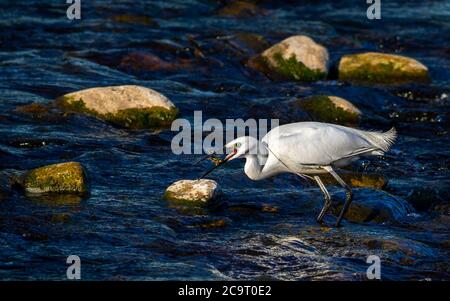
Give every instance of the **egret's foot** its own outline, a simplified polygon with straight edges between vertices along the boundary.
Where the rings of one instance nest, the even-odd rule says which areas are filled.
[[[335,228],[339,228],[343,226],[341,224],[340,222],[336,222],[334,225]]]
[[[321,219],[317,218],[316,221],[318,224],[323,225],[324,223],[323,219]]]

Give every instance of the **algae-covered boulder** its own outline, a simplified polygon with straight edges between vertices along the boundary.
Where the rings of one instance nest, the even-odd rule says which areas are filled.
[[[170,201],[171,203],[183,205],[196,206],[205,206],[217,196],[219,187],[215,181],[207,179],[201,179],[199,180],[183,180],[177,181],[172,184],[166,189],[163,199]]]
[[[345,216],[345,219],[356,222],[392,223],[401,222],[409,214],[414,212],[413,208],[407,201],[389,194],[381,190],[359,189],[354,189],[354,198]],[[333,213],[337,216],[342,208],[343,200],[335,198],[333,199],[339,202],[333,205]]]
[[[39,193],[63,193],[84,194],[88,192],[85,174],[83,168],[79,162],[67,162],[63,163],[55,164],[41,167],[31,170],[24,174],[22,181],[22,185],[26,192],[34,194]]]
[[[273,79],[304,81],[316,81],[325,78],[328,72],[329,56],[327,49],[321,45],[318,44],[308,37],[299,35],[290,37],[267,49],[259,55],[250,59],[248,66],[264,73],[269,77]]]
[[[358,125],[361,117],[361,111],[350,102],[337,96],[315,95],[317,96],[312,96],[301,99],[295,102],[296,105],[309,114],[312,120],[316,121],[332,123],[350,126],[354,126]]]
[[[339,80],[346,81],[366,83],[385,84],[395,84],[413,82],[425,82],[429,80],[428,71],[427,67],[418,61],[408,57],[382,53],[369,52],[365,53],[348,55],[343,56],[339,62],[338,71]]]
[[[133,129],[160,128],[170,126],[171,122],[176,118],[178,111],[174,104],[167,98],[161,94],[151,89],[139,86],[131,85],[116,86],[92,88],[66,94],[56,99],[55,104],[64,110],[92,115],[111,123],[127,128]]]
[[[381,174],[371,173],[344,172],[338,174],[347,184],[353,187],[357,187],[378,189],[382,189],[387,185],[388,181],[386,177]],[[339,185],[338,183],[334,178],[334,177],[327,173],[327,174],[320,175],[321,181],[326,185]]]

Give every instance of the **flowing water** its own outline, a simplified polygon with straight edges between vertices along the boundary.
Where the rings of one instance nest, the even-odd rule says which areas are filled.
[[[382,20],[366,19],[367,1],[289,1],[282,5],[275,1],[260,1],[258,11],[245,17],[222,16],[219,11],[223,4],[215,1],[82,1],[82,20],[68,21],[65,1],[2,1],[0,11],[0,279],[66,279],[66,257],[74,253],[82,259],[82,279],[109,280],[113,279],[140,280],[209,279],[351,280],[365,279],[368,255],[380,256],[383,280],[449,280],[449,220],[448,203],[450,154],[449,147],[450,3],[446,1],[382,1]],[[345,223],[340,229],[321,227],[314,222],[323,198],[320,189],[289,174],[254,183],[242,173],[243,162],[233,162],[210,176],[222,186],[221,205],[201,215],[187,214],[169,206],[161,197],[166,187],[178,179],[194,179],[212,163],[194,166],[195,155],[173,155],[170,145],[174,132],[130,131],[111,126],[95,118],[78,115],[37,118],[16,113],[16,107],[34,102],[44,104],[67,92],[93,87],[136,83],[154,89],[170,98],[180,109],[182,116],[192,121],[194,110],[203,110],[203,118],[245,118],[254,116],[254,107],[268,104],[281,106],[292,98],[316,94],[336,95],[352,101],[364,113],[361,128],[385,130],[394,124],[399,132],[399,140],[385,157],[365,159],[352,168],[360,171],[381,173],[390,180],[384,191],[367,188],[355,189],[355,201],[368,202],[392,197],[415,206],[400,220],[388,223]],[[256,51],[235,37],[246,33],[260,34],[271,44],[293,34],[306,34],[328,48],[333,64],[344,54],[368,51],[378,51],[402,54],[419,60],[428,66],[432,80],[429,84],[396,86],[357,86],[338,82],[334,78],[314,83],[274,82],[247,68],[243,62]],[[90,196],[82,199],[66,197],[28,197],[10,185],[10,176],[39,166],[66,161],[78,161],[86,168],[90,185]],[[140,61],[130,65],[120,64],[126,55],[137,52],[155,55],[166,62],[161,68],[140,68]],[[342,189],[330,187],[333,198],[343,198]]]

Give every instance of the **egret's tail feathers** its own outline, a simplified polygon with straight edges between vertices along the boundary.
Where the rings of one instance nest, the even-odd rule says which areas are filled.
[[[397,132],[396,130],[393,126],[389,131],[383,132],[366,132],[367,137],[372,144],[380,149],[384,152],[387,152],[391,147],[394,143],[397,137]]]

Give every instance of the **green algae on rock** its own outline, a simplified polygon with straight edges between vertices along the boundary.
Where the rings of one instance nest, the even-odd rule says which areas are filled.
[[[26,192],[31,194],[46,193],[62,193],[85,194],[88,192],[85,173],[83,168],[79,162],[67,162],[65,163],[59,163],[41,167],[29,171],[22,177],[22,184]]]
[[[207,179],[201,179],[199,180],[183,180],[177,181],[172,184],[166,189],[163,199],[169,201],[173,204],[179,205],[198,206],[206,206],[217,196],[219,189],[217,182]]]
[[[67,111],[88,114],[99,118],[110,123],[127,128],[132,129],[161,128],[168,127],[178,114],[178,110],[171,101],[161,94],[151,89],[139,86],[130,85],[116,86],[92,88],[66,94],[56,99],[55,105]]]
[[[326,48],[316,43],[310,38],[306,36],[292,36],[265,50],[265,51],[249,60],[248,66],[265,74],[269,77],[276,80],[313,81],[324,79],[328,73],[329,54]]]
[[[338,78],[342,81],[359,82],[365,84],[397,84],[415,82],[425,82],[429,81],[428,68],[416,60],[408,57],[397,55],[372,52],[358,54],[346,55],[341,58],[338,68]]]
[[[361,116],[361,111],[350,102],[337,96],[315,95],[317,96],[312,96],[296,101],[295,104],[308,113],[313,120],[323,122],[339,124],[349,126],[356,126],[359,124]]]

